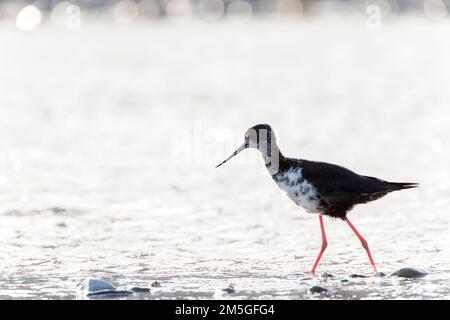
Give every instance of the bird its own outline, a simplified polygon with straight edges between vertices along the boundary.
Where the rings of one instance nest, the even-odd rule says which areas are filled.
[[[232,155],[215,167],[218,168],[245,149],[252,148],[259,150],[262,155],[267,170],[280,189],[297,205],[303,208],[306,212],[318,215],[322,241],[319,253],[309,273],[314,274],[318,265],[328,245],[323,218],[325,216],[345,221],[357,237],[365,251],[375,274],[377,269],[368,244],[366,240],[347,217],[348,212],[353,209],[356,205],[370,202],[383,197],[390,192],[418,187],[419,183],[390,182],[373,177],[358,174],[344,167],[334,164],[303,159],[285,157],[281,152],[278,146],[275,135],[270,125],[266,124],[258,124],[248,129],[245,134],[245,141]]]

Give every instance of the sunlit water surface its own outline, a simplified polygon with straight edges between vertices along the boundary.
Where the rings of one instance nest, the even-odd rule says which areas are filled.
[[[128,298],[151,299],[208,298],[241,299],[354,299],[450,298],[449,141],[450,25],[400,17],[376,30],[367,28],[363,19],[312,19],[304,21],[255,21],[244,23],[160,23],[125,26],[86,23],[79,32],[46,25],[28,34],[7,27],[0,29],[0,271],[0,299],[76,299],[78,283],[90,276],[114,282],[118,287],[147,286],[156,279],[162,286]],[[286,155],[338,163],[361,173],[395,181],[421,182],[421,188],[394,193],[372,204],[357,207],[349,216],[368,240],[379,269],[388,275],[404,266],[417,266],[431,273],[420,280],[404,280],[394,277],[349,278],[350,274],[372,275],[364,250],[344,222],[326,220],[329,245],[314,279],[307,274],[318,252],[321,243],[318,219],[295,206],[274,184],[255,151],[248,151],[219,169],[213,167],[237,147],[246,128],[260,122],[269,122],[276,130],[281,149]],[[308,289],[315,284],[332,290],[329,296],[309,295]],[[326,280],[319,274],[329,272],[336,278]],[[235,294],[221,291],[232,283]]]

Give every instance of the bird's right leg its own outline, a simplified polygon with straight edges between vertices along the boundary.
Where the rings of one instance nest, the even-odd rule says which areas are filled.
[[[326,235],[324,226],[323,219],[322,215],[319,215],[320,227],[321,229],[322,243],[321,247],[320,252],[315,262],[311,271],[312,274],[314,274],[317,267],[324,252],[328,245]]]
[[[373,259],[367,242],[364,238],[358,231],[350,221],[348,218],[345,218],[345,220],[355,234],[359,239],[360,240],[363,247],[366,251],[370,262],[373,268],[374,272],[377,272],[377,267],[376,269],[375,263]]]

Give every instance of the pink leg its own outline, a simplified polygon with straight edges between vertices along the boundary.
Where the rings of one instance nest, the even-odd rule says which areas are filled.
[[[328,245],[325,231],[324,226],[323,219],[322,215],[319,215],[320,224],[322,239],[322,243],[320,252],[315,262],[311,271],[312,274],[314,274],[316,269],[323,254]]]
[[[345,220],[350,227],[359,239],[360,240],[363,247],[366,251],[371,264],[375,273],[377,270],[373,259],[367,242],[363,237],[357,230],[353,225],[347,217]]]

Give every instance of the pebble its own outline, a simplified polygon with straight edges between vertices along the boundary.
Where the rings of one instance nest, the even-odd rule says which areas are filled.
[[[417,268],[410,267],[406,267],[398,270],[393,273],[392,276],[395,276],[407,278],[420,278],[425,277],[429,273],[424,270]]]
[[[88,278],[83,281],[79,286],[80,289],[84,291],[91,292],[103,290],[113,290],[117,289],[111,284],[107,282],[100,279],[92,278]]]
[[[131,291],[137,293],[149,293],[151,291],[150,288],[142,287],[132,287],[128,289]]]
[[[221,290],[229,294],[234,294],[236,291],[233,285],[230,285],[226,288],[225,288]]]
[[[384,277],[387,275],[383,272],[377,271],[379,272],[374,273],[374,277]]]
[[[126,290],[101,290],[87,293],[88,298],[89,297],[96,296],[102,296],[117,297],[121,297],[128,296],[133,294],[133,292]]]
[[[329,291],[329,289],[319,286],[314,286],[309,289],[309,293],[314,294],[319,294],[328,293]]]
[[[83,281],[79,286],[79,290],[81,291],[83,295],[88,297],[97,296],[127,296],[133,294],[133,292],[126,290],[117,290],[115,286],[103,280],[94,278],[88,278]]]
[[[348,277],[353,278],[367,278],[368,276],[357,274],[352,274]]]
[[[333,274],[327,272],[323,272],[325,273],[322,273],[321,277],[324,278],[335,278]]]

